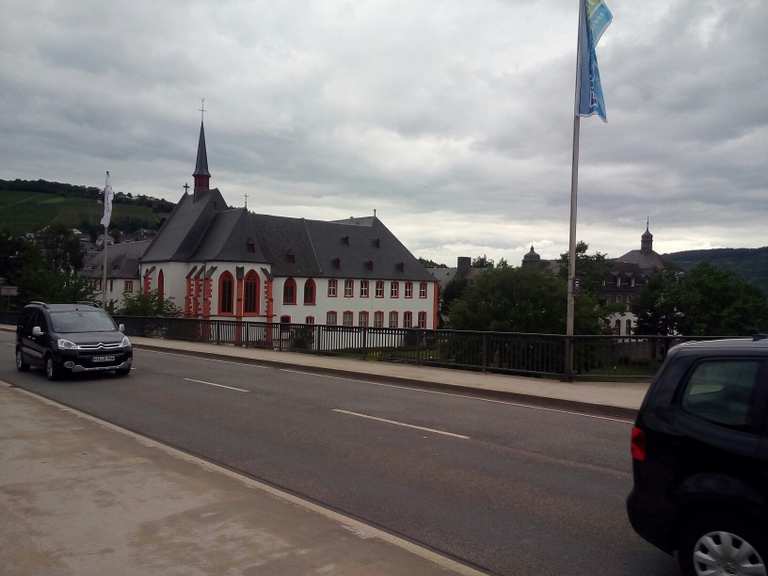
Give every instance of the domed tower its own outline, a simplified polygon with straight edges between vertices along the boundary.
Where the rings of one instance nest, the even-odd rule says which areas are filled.
[[[653,251],[653,234],[649,230],[649,219],[647,219],[647,223],[646,230],[641,237],[641,254],[651,254]]]
[[[524,266],[528,266],[537,264],[541,261],[541,257],[535,251],[533,246],[531,246],[530,251],[524,255],[522,264]]]

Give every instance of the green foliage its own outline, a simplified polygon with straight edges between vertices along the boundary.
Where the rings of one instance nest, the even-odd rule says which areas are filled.
[[[50,303],[66,303],[82,301],[96,301],[96,295],[89,282],[78,274],[73,268],[52,266],[49,259],[38,246],[27,242],[22,257],[22,268],[16,279],[19,289],[21,301],[40,300]]]
[[[566,321],[566,284],[564,280],[540,270],[524,268],[497,268],[486,272],[475,279],[452,304],[449,310],[451,327],[458,329],[550,333],[564,333]],[[585,293],[576,302],[576,332],[582,334],[596,334],[602,331],[597,301]]]
[[[54,224],[47,227],[37,235],[36,242],[48,261],[49,266],[59,270],[80,269],[82,265],[82,254],[80,246],[79,239],[72,233],[71,229],[61,224]]]
[[[159,292],[155,290],[145,294],[141,292],[130,294],[124,294],[123,305],[118,312],[121,315],[132,316],[155,317],[159,316],[170,317],[174,317],[179,316],[181,312],[171,299],[162,297]]]
[[[679,252],[664,255],[664,260],[670,262],[684,270],[690,270],[699,264],[706,262],[717,268],[721,268],[735,273],[743,279],[762,290],[764,294],[768,295],[768,246],[760,248],[729,248],[702,250],[695,250]]]
[[[486,254],[482,254],[484,255],[473,258],[471,265],[474,268],[494,268],[494,261],[488,258]]]
[[[469,283],[466,278],[458,278],[454,277],[444,288],[441,295],[441,314],[447,314],[454,300],[458,298],[463,294]]]
[[[419,257],[418,260],[424,267],[429,268],[447,268],[447,265],[440,263],[438,263],[430,259]]]
[[[0,225],[17,234],[35,232],[51,224],[60,224],[66,228],[80,227],[85,222],[93,226],[97,226],[104,208],[97,201],[101,192],[98,188],[73,185],[55,182],[14,180],[10,181],[0,180]],[[115,195],[113,207],[113,221],[118,228],[124,224],[134,227],[141,223],[140,227],[151,229],[157,228],[163,215],[171,211],[174,205],[165,200],[141,196],[135,197],[119,192]]]
[[[589,245],[582,241],[578,241],[576,248],[576,274],[579,284],[579,290],[592,296],[597,298],[600,293],[602,286],[604,280],[608,274],[610,266],[605,253],[596,252],[592,255],[587,254]],[[563,253],[560,258],[560,269],[559,274],[561,278],[567,280],[568,275],[569,257],[569,253]]]
[[[638,317],[638,333],[681,334],[693,336],[705,336],[716,335],[729,336],[748,335],[768,328],[768,301],[762,292],[733,273],[704,263],[698,265],[683,275],[667,272],[656,275],[643,290],[634,309]]]

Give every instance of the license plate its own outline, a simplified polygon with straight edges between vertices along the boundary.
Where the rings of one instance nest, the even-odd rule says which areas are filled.
[[[97,355],[92,358],[93,362],[110,362],[115,360],[115,356],[113,355]]]

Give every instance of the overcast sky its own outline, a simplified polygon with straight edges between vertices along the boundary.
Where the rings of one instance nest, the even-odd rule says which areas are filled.
[[[43,179],[102,186],[104,169],[111,170],[115,189],[177,200],[194,167],[202,97],[206,97],[206,133],[212,182],[232,205],[240,206],[247,191],[249,207],[258,212],[326,219],[370,214],[374,210],[415,254],[454,264],[458,255],[501,257],[516,265],[532,243],[544,258],[566,251],[578,0],[228,1],[66,1],[0,0],[0,178]],[[607,0],[615,20],[602,39],[598,53],[609,124],[594,118],[582,121],[578,238],[613,257],[637,247],[649,215],[657,252],[716,247],[756,247],[768,242],[768,0]]]

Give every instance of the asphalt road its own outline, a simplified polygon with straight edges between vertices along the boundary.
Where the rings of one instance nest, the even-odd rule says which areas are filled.
[[[627,522],[623,501],[631,487],[630,422],[595,417],[452,394],[181,355],[135,350],[135,369],[128,378],[92,377],[49,383],[40,372],[17,373],[13,361],[13,334],[0,333],[0,379],[56,400],[310,498],[489,571],[506,575],[612,575],[677,576],[676,562],[637,537]]]

